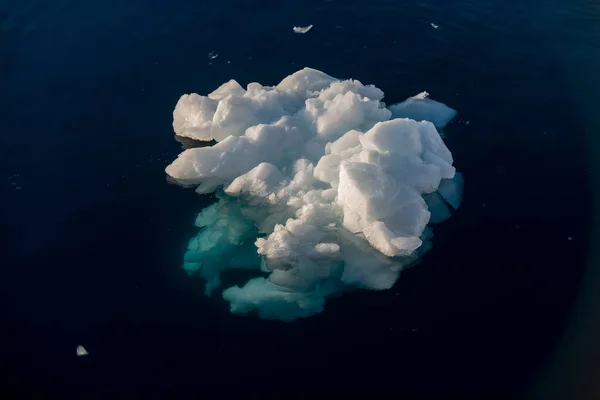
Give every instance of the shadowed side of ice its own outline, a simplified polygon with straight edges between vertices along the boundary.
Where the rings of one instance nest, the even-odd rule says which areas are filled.
[[[221,285],[220,275],[227,269],[255,270],[257,276],[240,287],[234,286],[222,291],[233,313],[257,312],[260,317],[288,321],[323,311],[327,297],[351,289],[385,290],[393,286],[402,270],[417,262],[431,246],[432,231],[428,224],[446,220],[460,204],[463,182],[453,165],[453,157],[435,127],[445,125],[457,112],[442,104],[417,96],[387,110],[382,101],[384,94],[380,89],[356,80],[339,80],[317,70],[306,68],[284,78],[276,87],[250,83],[245,89],[232,79],[207,96],[183,95],[175,108],[173,127],[178,136],[207,141],[217,140],[213,146],[186,149],[166,170],[167,174],[182,185],[194,185],[198,193],[217,193],[218,202],[202,210],[195,221],[201,231],[189,242],[183,266],[190,273],[200,274],[206,281],[205,292],[210,294]],[[399,109],[403,117],[390,119]]]
[[[389,106],[389,108],[392,113],[392,118],[410,118],[419,121],[424,120],[432,122],[437,129],[443,129],[455,116],[458,112],[444,104],[440,103],[429,98],[429,93],[423,92],[400,103]]]

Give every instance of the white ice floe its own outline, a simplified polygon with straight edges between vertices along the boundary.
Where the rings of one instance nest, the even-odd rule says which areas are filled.
[[[188,242],[183,265],[187,272],[201,275],[206,281],[206,293],[210,294],[221,285],[221,273],[228,268],[256,270],[256,277],[242,285],[224,289],[223,296],[235,313],[257,312],[261,317],[288,321],[323,311],[326,297],[354,288],[381,290],[392,288],[402,270],[415,263],[431,246],[432,231],[428,224],[443,222],[460,203],[464,181],[453,165],[453,157],[436,128],[444,127],[457,112],[429,98],[425,92],[387,109],[382,101],[384,93],[373,85],[364,85],[358,80],[339,80],[315,69],[304,68],[271,87],[251,82],[245,88],[232,79],[206,96],[195,94],[184,94],[175,107],[173,126],[177,135],[203,141],[216,140],[215,145],[184,150],[165,170],[172,179],[184,185],[193,185],[198,193],[216,193],[217,201],[198,214],[195,224],[201,231]]]

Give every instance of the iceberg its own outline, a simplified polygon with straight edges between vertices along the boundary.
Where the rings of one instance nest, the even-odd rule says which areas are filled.
[[[208,95],[184,94],[173,111],[173,129],[179,137],[202,141],[216,141],[215,145],[185,149],[165,170],[170,179],[184,186],[193,186],[198,194],[216,193],[216,202],[200,212],[194,222],[200,232],[189,241],[182,266],[188,273],[201,275],[206,282],[205,291],[208,296],[221,287],[221,276],[228,270],[254,271],[254,277],[243,284],[226,288],[221,294],[235,314],[254,313],[262,318],[290,321],[324,311],[327,297],[358,289],[385,290],[393,286],[403,270],[418,262],[431,247],[432,225],[448,219],[461,202],[463,179],[453,165],[453,157],[438,132],[457,112],[420,94],[387,109],[382,101],[384,94],[380,89],[353,79],[341,80],[314,69],[305,68],[287,77],[273,87],[250,82],[244,89],[235,79],[228,81]]]

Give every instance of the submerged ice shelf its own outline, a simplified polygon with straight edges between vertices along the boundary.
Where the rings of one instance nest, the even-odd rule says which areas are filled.
[[[384,290],[392,287],[403,269],[416,262],[429,249],[432,232],[428,224],[445,221],[460,204],[463,181],[453,166],[453,158],[438,132],[455,116],[456,111],[430,99],[425,92],[386,108],[382,102],[384,94],[379,88],[353,80],[339,80],[317,70],[305,68],[285,78],[276,87],[250,83],[245,89],[232,79],[206,96],[187,94],[181,97],[175,108],[173,126],[177,136],[204,141],[217,140],[213,146],[185,150],[166,169],[167,175],[182,185],[195,186],[197,194],[216,193],[218,201],[200,212],[195,222],[201,231],[189,241],[183,267],[190,273],[198,273],[205,279],[207,295],[221,286],[221,274],[228,269],[256,270],[256,276],[241,287],[235,286],[225,289],[222,294],[234,313],[257,312],[260,317],[288,321],[323,311],[326,297],[353,288]]]

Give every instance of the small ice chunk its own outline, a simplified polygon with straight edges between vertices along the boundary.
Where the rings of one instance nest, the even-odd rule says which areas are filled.
[[[312,23],[311,25],[304,27],[293,27],[293,31],[296,33],[301,33],[303,34],[308,32],[313,26]]]
[[[82,356],[87,356],[88,354],[87,350],[81,345],[78,345],[76,351],[77,356],[81,357]]]
[[[212,59],[216,59],[218,56],[218,55],[215,51],[211,51],[210,53],[209,51],[208,58],[212,60]]]
[[[439,26],[432,22],[430,25],[435,29],[438,29]]]
[[[568,241],[572,241],[572,237],[570,235],[568,238]]]

